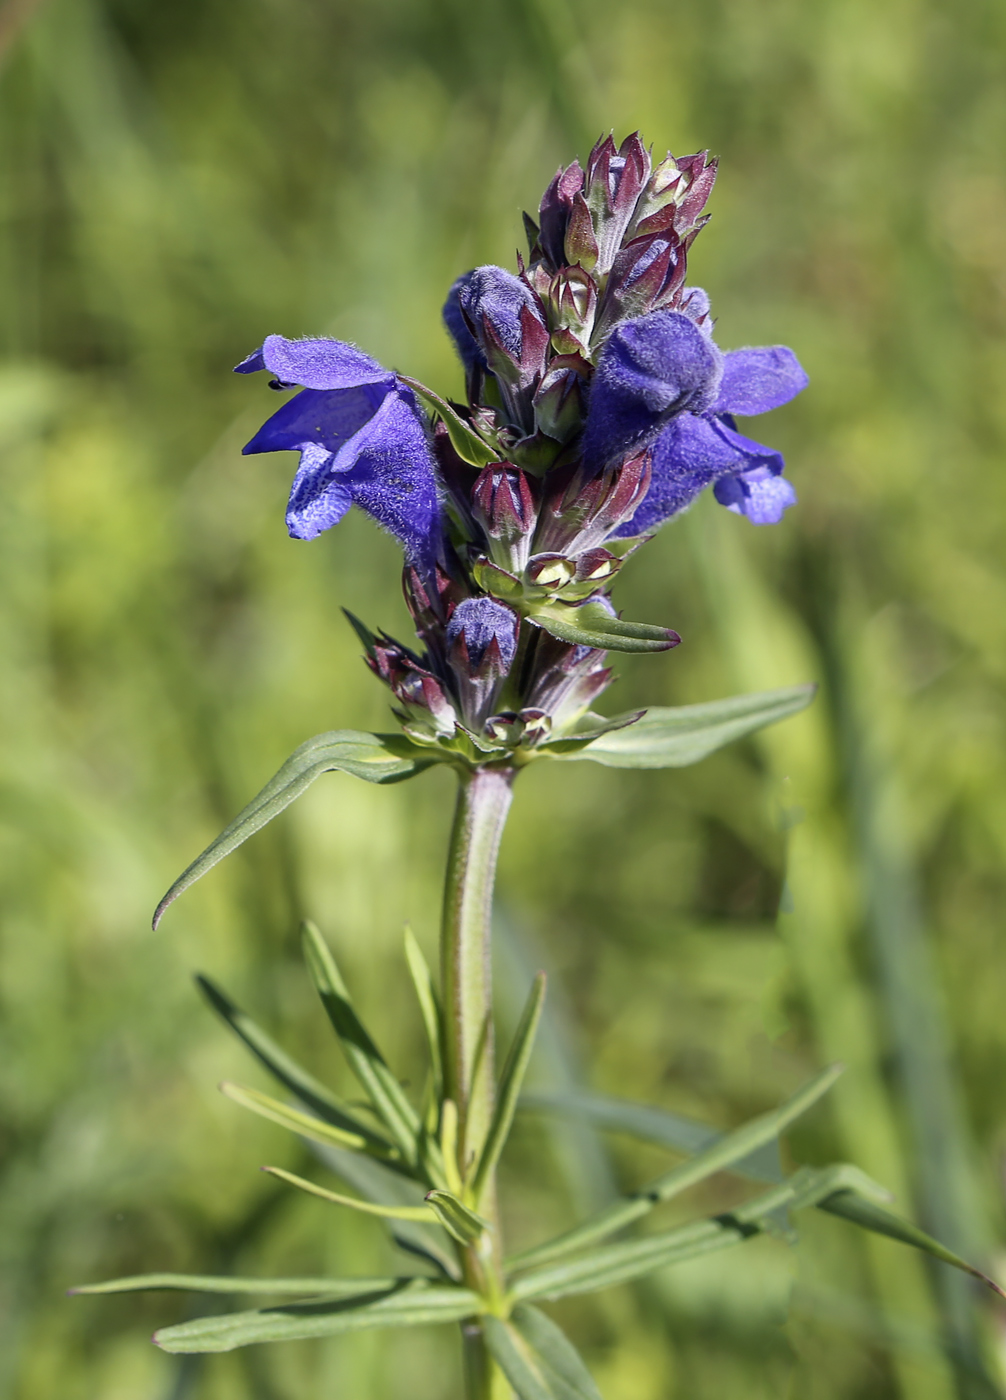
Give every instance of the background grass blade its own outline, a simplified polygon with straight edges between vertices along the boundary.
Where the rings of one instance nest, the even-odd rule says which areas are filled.
[[[312,1300],[273,1308],[200,1319],[159,1330],[153,1339],[164,1351],[180,1353],[223,1352],[251,1344],[310,1338],[379,1327],[402,1327],[459,1321],[478,1312],[481,1301],[468,1289],[403,1280],[393,1289],[349,1298]]]
[[[321,775],[331,771],[341,771],[374,783],[398,782],[415,775],[437,761],[431,752],[411,744],[404,736],[371,734],[352,730],[341,730],[318,735],[301,745],[266,785],[225,829],[186,869],[171,886],[158,905],[153,920],[155,930],[169,905],[221,860],[283,811]]]
[[[580,1088],[564,1090],[546,1090],[524,1091],[517,1106],[522,1110],[556,1113],[582,1119],[601,1129],[624,1133],[640,1140],[692,1154],[712,1145],[724,1136],[722,1132],[698,1121],[668,1111]],[[732,1164],[728,1170],[756,1181],[781,1181],[783,1176],[777,1142],[770,1142]]]
[[[643,768],[681,767],[696,763],[724,745],[800,712],[813,700],[817,687],[809,684],[772,691],[732,697],[726,700],[675,708],[650,707],[635,723],[605,733],[585,746],[579,745],[564,753],[562,740],[549,746],[549,751],[567,759],[590,760],[612,767]]]

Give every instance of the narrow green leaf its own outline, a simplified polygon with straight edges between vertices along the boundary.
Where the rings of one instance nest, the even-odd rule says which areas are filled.
[[[488,1349],[504,1373],[519,1400],[601,1400],[600,1394],[579,1354],[558,1327],[537,1309],[525,1305],[516,1309],[511,1319],[505,1321],[497,1317],[487,1315],[481,1323]]]
[[[172,885],[157,907],[153,922],[155,930],[169,905],[217,863],[280,813],[326,771],[342,771],[374,783],[397,782],[415,775],[440,759],[436,751],[413,744],[403,735],[380,735],[351,730],[322,733],[301,745],[259,793]]]
[[[651,707],[635,723],[604,734],[584,746],[575,740],[559,740],[547,746],[550,754],[570,760],[591,760],[607,766],[633,768],[660,768],[686,766],[697,762],[724,745],[797,713],[810,703],[816,692],[816,685],[806,685],[735,697],[704,704],[673,708]]]
[[[222,1093],[233,1101],[265,1118],[309,1139],[356,1151],[375,1151],[385,1158],[396,1152],[390,1144],[382,1151],[373,1147],[366,1137],[336,1128],[313,1116],[302,1113],[259,1091],[226,1081],[219,1086]]]
[[[452,1192],[435,1189],[426,1194],[425,1199],[447,1231],[462,1244],[469,1245],[478,1241],[489,1226],[489,1222],[467,1207]]]
[[[1001,1297],[1006,1298],[1006,1292],[999,1284],[915,1226],[895,1215],[874,1201],[867,1199],[850,1189],[845,1189],[817,1202],[819,1208],[848,1220],[866,1230],[884,1235],[920,1250],[978,1279]]]
[[[371,1149],[383,1154],[392,1150],[392,1144],[368,1125],[361,1122],[327,1087],[299,1065],[219,988],[205,976],[197,975],[195,980],[212,1007],[278,1081],[300,1100],[327,1122],[347,1133],[365,1139]]]
[[[713,1144],[724,1136],[722,1132],[697,1121],[668,1111],[581,1089],[558,1091],[535,1091],[522,1094],[518,1106],[521,1110],[551,1112],[584,1119],[598,1128],[627,1134],[640,1140],[692,1154]],[[780,1182],[783,1178],[777,1142],[771,1141],[730,1166],[730,1171],[757,1181]]]
[[[352,1006],[348,992],[331,952],[318,930],[313,924],[305,923],[302,930],[304,950],[310,973],[350,1066],[404,1157],[410,1162],[416,1162],[417,1141],[421,1128],[418,1116]]]
[[[852,1190],[871,1200],[889,1195],[857,1168],[844,1163],[820,1169],[803,1168],[781,1184],[729,1212],[624,1243],[600,1246],[579,1257],[539,1268],[511,1284],[510,1295],[514,1301],[535,1298],[558,1298],[624,1283],[662,1267],[740,1243],[757,1234],[770,1230],[780,1211],[814,1206],[839,1191]]]
[[[524,1304],[517,1306],[507,1323],[488,1317],[483,1322],[487,1345],[521,1400],[601,1400],[600,1393],[578,1352],[558,1326],[536,1307]]]
[[[842,1071],[842,1066],[834,1065],[819,1074],[785,1104],[724,1135],[691,1158],[637,1191],[614,1202],[580,1225],[542,1245],[524,1252],[510,1260],[510,1267],[530,1267],[581,1250],[649,1213],[654,1207],[749,1155],[753,1151],[777,1137],[786,1126],[803,1113],[829,1089]]]
[[[458,1163],[458,1143],[459,1121],[456,1103],[450,1099],[444,1099],[441,1106],[440,1119],[440,1142],[448,1188],[456,1195],[460,1195],[463,1189]]]
[[[186,1354],[229,1351],[248,1344],[301,1339],[372,1328],[410,1326],[461,1321],[480,1312],[481,1301],[474,1292],[457,1286],[431,1284],[413,1279],[402,1279],[391,1289],[370,1291],[351,1298],[321,1298],[254,1311],[197,1319],[156,1332],[153,1340],[166,1352]]]
[[[426,1222],[434,1220],[439,1213],[424,1206],[381,1205],[332,1192],[318,1185],[281,1168],[266,1165],[262,1170],[303,1191],[328,1202],[353,1209],[363,1213],[389,1219]]]
[[[679,644],[681,638],[671,629],[653,625],[627,622],[610,614],[602,604],[590,602],[577,606],[555,602],[536,605],[528,613],[530,620],[558,639],[570,644],[630,652],[651,652],[668,650]]]
[[[192,1275],[169,1273],[152,1273],[75,1287],[69,1290],[70,1295],[113,1294],[142,1291],[187,1291],[217,1294],[273,1294],[324,1295],[328,1297],[349,1296],[385,1291],[396,1287],[399,1281],[394,1278],[334,1278],[316,1277],[271,1279]]]
[[[488,446],[446,401],[419,381],[401,374],[401,379],[433,407],[446,426],[452,445],[462,460],[474,466],[482,467],[500,459],[498,450]]]
[[[534,979],[500,1078],[496,1105],[484,1145],[472,1178],[471,1190],[473,1199],[478,1203],[487,1184],[490,1180],[510,1131],[520,1091],[532,1051],[545,997],[546,979],[544,972],[538,972]]]
[[[406,958],[420,1007],[429,1049],[437,1100],[440,1098],[443,1079],[442,1070],[442,1024],[441,1013],[428,964],[410,926],[406,925],[404,933]]]

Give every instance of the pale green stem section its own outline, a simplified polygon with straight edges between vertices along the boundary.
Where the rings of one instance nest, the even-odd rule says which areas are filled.
[[[494,1042],[491,1000],[491,918],[497,855],[512,796],[513,770],[487,768],[462,776],[451,837],[445,885],[441,947],[444,1032],[444,1093],[458,1105],[458,1165],[462,1176],[487,1135],[494,1104]],[[466,1400],[505,1400],[511,1391],[487,1351],[477,1323],[464,1327]],[[460,1250],[467,1285],[491,1295],[502,1291],[499,1269],[501,1250],[493,1184],[489,1182],[480,1210],[492,1224],[492,1251]]]

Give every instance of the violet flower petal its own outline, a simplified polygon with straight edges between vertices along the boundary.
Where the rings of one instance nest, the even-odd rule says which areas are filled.
[[[583,442],[584,461],[595,471],[653,439],[670,417],[687,410],[698,412],[709,408],[717,395],[723,355],[687,314],[673,311],[659,311],[623,323],[612,332],[601,353],[593,383]]]
[[[379,384],[391,389],[396,377],[367,354],[351,344],[328,338],[314,338],[290,340],[278,335],[269,335],[259,350],[249,356],[237,366],[235,372],[250,373],[266,368],[283,383],[315,390],[347,389],[369,384]]]
[[[724,354],[722,382],[714,408],[714,412],[752,416],[777,408],[788,402],[804,389],[810,381],[792,350],[785,346],[743,348]]]

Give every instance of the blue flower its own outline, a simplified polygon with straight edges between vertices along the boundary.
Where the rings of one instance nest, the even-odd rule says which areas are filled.
[[[719,503],[759,524],[775,523],[797,498],[790,484],[782,479],[782,455],[738,433],[733,415],[756,415],[788,402],[807,385],[807,376],[791,351],[783,346],[741,349],[723,354],[693,318],[678,311],[658,311],[623,323],[614,330],[599,357],[583,439],[584,458],[589,468],[598,471],[631,453],[650,448],[652,471],[651,485],[635,515],[615,532],[622,537],[648,533],[688,505],[710,483]]]
[[[243,449],[245,454],[297,449],[301,457],[289,499],[286,522],[291,537],[308,540],[339,522],[352,505],[357,505],[401,542],[409,562],[429,565],[441,550],[442,520],[434,460],[424,417],[411,389],[369,356],[350,344],[326,338],[295,340],[271,334],[261,348],[236,367],[240,373],[270,370],[277,388],[303,387],[276,412]]]

